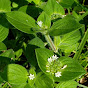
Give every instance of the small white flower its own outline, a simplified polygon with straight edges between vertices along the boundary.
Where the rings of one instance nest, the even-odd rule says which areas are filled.
[[[33,76],[31,73],[29,77],[31,81],[32,80],[35,78],[33,73]]]
[[[65,65],[61,68],[64,69],[68,66],[66,65]]]
[[[46,72],[51,72],[48,70],[46,70]]]
[[[52,57],[53,61],[57,59],[58,58],[57,55],[53,55]]]
[[[62,72],[57,71],[59,72],[55,73],[55,76],[58,77],[62,76],[61,73]]]
[[[49,65],[46,65],[46,67],[49,67]]]
[[[67,15],[62,15],[62,19],[63,18]]]
[[[48,57],[48,62],[51,63],[53,61],[51,57],[49,59]]]
[[[37,23],[41,28],[42,26],[43,21],[42,23],[42,21],[38,21]]]

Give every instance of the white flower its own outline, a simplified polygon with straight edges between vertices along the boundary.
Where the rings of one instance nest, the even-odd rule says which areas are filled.
[[[52,57],[48,58],[48,62],[50,63],[54,60],[51,58]]]
[[[62,15],[62,19],[63,18],[67,15]]]
[[[29,77],[31,81],[32,80],[35,78],[33,73],[33,76],[31,73]]]
[[[66,65],[65,65],[61,68],[64,69],[68,66]]]
[[[46,70],[46,72],[51,72],[48,70]]]
[[[42,23],[42,21],[38,21],[37,23],[41,28],[42,26],[43,21]]]
[[[57,59],[58,58],[57,55],[53,55],[52,57],[53,61]]]
[[[55,76],[58,77],[62,76],[61,73],[62,72],[57,71],[59,72],[55,73]]]
[[[46,65],[46,67],[49,67],[49,65]]]

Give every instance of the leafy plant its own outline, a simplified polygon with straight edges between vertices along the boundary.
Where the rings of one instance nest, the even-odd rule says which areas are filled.
[[[81,87],[88,88],[86,85],[80,85],[78,81],[86,76],[87,72],[85,69],[87,69],[88,63],[88,29],[88,25],[85,21],[88,14],[88,9],[84,4],[85,0],[83,0],[83,4],[81,4],[81,2],[77,0],[22,0],[22,2],[19,1],[21,0],[0,0],[0,88],[77,88],[77,86]],[[80,10],[76,9],[77,5],[81,9],[81,13]]]

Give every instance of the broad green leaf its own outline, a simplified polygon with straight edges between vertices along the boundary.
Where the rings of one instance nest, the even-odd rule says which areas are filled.
[[[28,82],[31,87],[34,85],[36,78],[36,73],[34,69],[35,68],[31,68],[29,71],[29,74],[33,75],[34,75],[34,79],[33,80],[29,78],[31,77],[29,77]],[[30,76],[31,75],[29,75],[29,76]]]
[[[22,86],[22,85],[25,86],[28,78],[28,73],[27,70],[22,66],[17,64],[10,64],[4,69],[4,72],[3,72],[3,79],[9,82],[9,83],[13,85],[13,88],[14,88],[14,86],[17,86],[17,88],[23,88],[23,87],[18,87],[18,86]],[[9,73],[7,74],[7,73]],[[16,87],[15,88],[16,88]]]
[[[73,31],[77,29],[79,29],[84,25],[79,24],[75,19],[73,16],[69,15],[65,16],[64,18],[57,21],[53,24],[49,31],[50,35],[55,36],[62,35]],[[75,26],[74,27],[74,25],[75,25]]]
[[[67,65],[67,67],[61,70],[61,76],[59,77],[55,77],[54,75],[54,80],[60,82],[72,80],[77,78],[78,77],[79,77],[85,74],[86,72],[82,66],[76,61],[69,57],[62,56],[62,58],[61,56],[58,60],[64,65]]]
[[[35,54],[35,49],[40,47],[41,48],[45,48],[44,45],[43,41],[39,38],[37,37],[35,38],[28,42],[30,43],[28,44],[25,52],[26,59],[27,58],[31,65],[36,66],[37,64],[37,62]]]
[[[51,79],[41,72],[37,74],[37,78],[36,79],[35,84],[37,88],[53,88],[53,81]]]
[[[29,84],[25,84],[27,85],[23,88],[37,88],[34,86],[31,87]]]
[[[55,1],[57,0],[48,0],[48,1],[44,9],[45,12],[50,16],[51,16],[52,19],[56,17],[53,16],[56,14],[56,16],[64,15],[65,13],[64,9],[60,4]]]
[[[26,84],[25,82],[24,84],[18,85],[11,84],[12,88],[24,88]],[[29,86],[29,88],[30,88],[30,87]]]
[[[0,12],[6,12],[11,11],[11,4],[10,0],[0,0]]]
[[[19,30],[21,31],[29,34],[34,33],[35,30],[36,32],[37,25],[36,27],[35,21],[32,17],[22,12],[18,11],[14,11],[6,13],[7,19],[11,24]]]
[[[37,48],[39,49],[35,49],[37,61],[40,68],[45,74],[46,72],[46,64],[48,60],[49,57],[53,56],[53,51],[51,51],[47,49]],[[47,74],[48,74],[48,73],[47,72]]]
[[[43,41],[39,38],[37,37],[33,39],[29,42],[30,45],[34,45],[42,48],[45,48],[44,45]]]
[[[2,51],[7,49],[6,45],[2,42],[0,42],[0,51]]]
[[[0,72],[2,72],[6,65],[8,65],[10,63],[10,59],[6,57],[2,56],[0,56]]]
[[[59,4],[60,2],[60,6],[61,5],[65,8],[70,8],[74,2],[74,0],[57,0],[58,2]]]
[[[0,55],[0,56],[10,58],[11,60],[15,60],[15,55],[13,50],[12,49],[8,49],[10,50],[7,50],[1,54]]]
[[[55,36],[54,39],[54,43],[57,48],[58,51],[58,48],[63,49],[66,53],[70,53],[72,51],[76,49],[78,44],[77,45],[78,42],[81,38],[82,31],[80,30],[77,30],[73,31],[69,33],[65,34],[61,36]]]
[[[74,81],[65,81],[67,82],[62,82],[58,84],[56,88],[77,88],[78,83]]]
[[[37,25],[38,23],[38,22],[42,22],[42,25],[40,26],[42,29],[46,29],[50,28],[51,24],[51,21],[49,16],[44,12],[42,12],[38,18],[37,21]]]
[[[9,32],[7,20],[1,15],[0,18],[0,42],[1,42],[7,37]]]

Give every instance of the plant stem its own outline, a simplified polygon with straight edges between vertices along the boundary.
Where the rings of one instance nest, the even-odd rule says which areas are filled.
[[[68,9],[68,13],[70,16],[71,12],[70,14],[70,9],[68,7],[67,11]]]
[[[79,57],[84,46],[88,37],[88,28],[87,31],[86,31],[84,36],[79,46],[78,50],[73,58],[73,59],[78,60]]]
[[[77,21],[79,21],[83,19],[84,17],[88,15],[88,11],[87,11],[82,15],[80,15],[82,16],[78,18]]]
[[[88,87],[80,84],[77,85],[84,88],[88,88]]]
[[[56,52],[57,52],[56,48],[52,40],[49,35],[44,35],[46,40],[50,46],[53,51]]]

